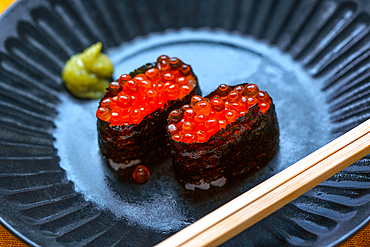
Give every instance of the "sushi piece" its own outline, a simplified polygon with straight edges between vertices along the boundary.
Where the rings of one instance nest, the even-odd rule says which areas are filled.
[[[267,93],[258,89],[257,85],[244,83],[236,86],[230,86],[222,84],[214,91],[205,97],[196,95],[192,97],[191,103],[171,112],[168,118],[167,137],[170,146],[173,166],[179,180],[185,184],[185,188],[193,190],[197,187],[201,189],[208,189],[211,185],[218,186],[223,186],[227,180],[237,175],[246,177],[253,172],[268,164],[274,156],[278,147],[279,136],[278,123],[273,102],[271,98]]]
[[[190,101],[192,96],[201,92],[196,77],[193,72],[191,66],[184,63],[179,58],[170,58],[165,55],[161,55],[155,63],[149,63],[137,69],[129,74],[122,74],[118,80],[111,82],[104,97],[100,101],[96,114],[98,119],[97,122],[99,145],[103,155],[108,159],[112,168],[117,171],[121,168],[125,168],[133,165],[151,163],[155,163],[164,157],[169,151],[166,140],[166,134],[167,116],[173,110],[180,107]]]

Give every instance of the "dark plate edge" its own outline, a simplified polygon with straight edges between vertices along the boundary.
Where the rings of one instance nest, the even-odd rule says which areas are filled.
[[[30,245],[30,246],[41,247],[41,246],[37,244],[30,239],[14,228],[8,223],[4,220],[4,218],[0,216],[0,225],[6,230],[10,233],[17,239],[25,244]],[[16,0],[7,6],[0,16],[0,20],[6,18],[3,16],[5,16],[20,4],[24,2],[24,0]]]
[[[350,240],[350,238],[354,237],[354,236],[366,227],[370,227],[370,216],[368,216],[363,222],[343,236],[328,246],[339,246],[344,244]]]
[[[42,247],[41,246],[32,241],[24,235],[18,231],[9,224],[2,218],[0,216],[0,222],[1,226],[9,232],[20,241],[30,246],[38,247]]]

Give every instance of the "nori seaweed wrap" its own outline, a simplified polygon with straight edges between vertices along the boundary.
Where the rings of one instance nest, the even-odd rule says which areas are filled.
[[[205,97],[193,96],[191,106],[183,107],[177,119],[173,112],[169,116],[167,131],[167,139],[171,149],[172,162],[177,176],[187,189],[193,190],[197,187],[203,189],[208,189],[210,185],[223,186],[227,180],[235,176],[246,176],[266,165],[271,161],[277,151],[279,139],[278,123],[274,105],[271,98],[266,92],[260,91],[256,85],[246,83],[232,87],[223,84],[217,89]],[[208,105],[211,109],[206,116],[200,117],[212,121],[216,119],[221,119],[217,129],[207,127],[207,121],[202,124],[203,130],[199,130],[196,117],[190,116],[193,108],[196,116],[203,115]],[[234,119],[229,120],[227,115],[231,110],[235,116],[235,112],[239,112]],[[194,126],[186,120],[187,116],[195,124]],[[219,104],[224,102],[227,104]]]
[[[195,94],[199,94],[200,90],[197,79],[189,65],[182,63],[182,61],[176,58],[170,58],[164,55],[158,58],[157,62],[153,63],[149,63],[137,69],[129,74],[123,74],[120,79],[111,83],[105,95],[101,100],[97,112],[98,121],[97,119],[98,137],[99,145],[103,155],[108,159],[112,168],[116,171],[120,169],[141,163],[143,164],[156,163],[167,155],[169,151],[166,140],[166,128],[168,115],[172,110],[180,107],[190,101],[191,97]]]

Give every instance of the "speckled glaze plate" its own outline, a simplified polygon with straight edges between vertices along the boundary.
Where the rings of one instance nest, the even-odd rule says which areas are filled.
[[[122,0],[20,0],[0,17],[0,219],[2,224],[24,241],[33,246],[151,246],[161,241],[330,141],[342,133],[368,119],[370,115],[370,2],[365,0],[190,0],[186,1]],[[269,165],[245,180],[229,181],[224,187],[190,191],[184,189],[174,176],[170,159],[151,168],[151,177],[147,183],[140,185],[133,182],[129,171],[120,175],[124,181],[119,181],[115,173],[107,165],[98,148],[95,111],[99,102],[74,99],[64,88],[60,75],[64,62],[71,56],[98,41],[102,41],[105,51],[113,60],[115,67],[114,79],[164,54],[178,57],[192,66],[199,79],[203,94],[207,94],[221,83],[255,82],[274,98],[280,127],[280,144],[277,155]],[[224,244],[226,246],[333,246],[343,241],[369,221],[370,211],[370,158],[366,157],[311,190],[273,214]]]

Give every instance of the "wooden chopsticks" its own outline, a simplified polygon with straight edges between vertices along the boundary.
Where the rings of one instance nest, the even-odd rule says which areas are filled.
[[[277,174],[234,199],[167,239],[157,245],[157,247],[192,246],[215,246],[219,245],[243,231],[252,225],[280,208],[304,193],[332,176],[364,156],[370,153],[370,119],[309,155]]]

